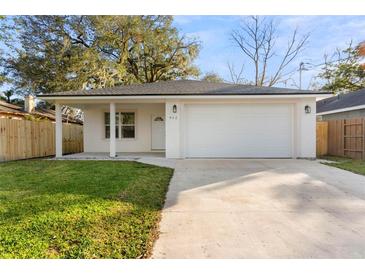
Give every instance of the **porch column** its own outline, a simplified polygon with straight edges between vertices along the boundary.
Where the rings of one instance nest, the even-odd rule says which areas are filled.
[[[115,113],[115,104],[116,103],[112,102],[110,104],[110,140],[110,157],[114,157],[116,156],[115,139],[116,131],[115,133],[116,128]]]
[[[55,142],[56,148],[56,157],[62,157],[62,135],[62,105],[61,105],[57,103],[55,105],[55,117],[56,123],[55,128],[56,138]]]

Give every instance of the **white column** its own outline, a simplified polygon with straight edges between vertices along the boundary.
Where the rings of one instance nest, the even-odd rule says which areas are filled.
[[[62,134],[62,105],[58,104],[56,104],[55,107],[55,112],[56,128],[55,126],[56,132],[56,141],[55,139],[56,145],[56,157],[62,157]]]
[[[116,155],[116,148],[115,142],[116,142],[115,138],[116,132],[115,133],[116,128],[115,113],[115,104],[116,103],[112,102],[110,104],[110,157],[115,157]]]

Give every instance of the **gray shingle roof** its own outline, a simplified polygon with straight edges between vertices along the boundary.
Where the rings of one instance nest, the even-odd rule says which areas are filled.
[[[335,96],[318,101],[317,102],[317,113],[320,113],[330,111],[337,110],[345,108],[358,106],[361,105],[365,105],[365,89],[361,89],[361,90]]]
[[[50,94],[44,94],[39,97],[56,96],[135,96],[158,95],[236,95],[277,95],[300,94],[323,94],[323,92],[314,91],[271,87],[260,87],[249,85],[243,85],[224,83],[213,83],[204,81],[190,80],[174,80],[166,81],[142,84],[136,84],[99,89],[69,91]]]

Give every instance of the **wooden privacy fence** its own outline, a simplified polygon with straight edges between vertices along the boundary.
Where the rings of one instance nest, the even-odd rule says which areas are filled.
[[[0,119],[0,161],[23,159],[55,155],[55,124],[49,121],[36,121],[7,119]],[[63,153],[75,153],[83,151],[83,129],[82,125],[70,124],[63,124]]]
[[[349,157],[355,159],[361,159],[365,160],[365,118],[356,118],[354,119],[331,120],[324,122],[317,122],[317,154],[318,156],[327,154],[332,156],[336,156]],[[327,138],[318,134],[318,133],[321,126],[320,123],[328,123]],[[321,150],[318,148],[327,140],[328,151],[324,154],[320,154]]]
[[[329,154],[328,153],[328,123],[326,122],[317,122],[316,129],[316,146],[317,156],[321,156]]]

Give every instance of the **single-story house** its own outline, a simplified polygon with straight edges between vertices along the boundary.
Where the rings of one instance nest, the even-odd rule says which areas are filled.
[[[23,120],[27,119],[30,120],[35,119],[48,120],[54,122],[55,120],[55,111],[51,109],[48,109],[40,107],[36,107],[35,101],[33,96],[30,95],[25,97],[24,103],[24,107],[9,103],[5,101],[0,99],[0,118],[12,119],[19,120]],[[82,124],[83,122],[82,120],[76,119],[67,115],[63,114],[62,117],[63,122],[66,123]]]
[[[56,104],[56,157],[62,157],[62,129],[60,121],[61,105],[67,105],[84,110],[84,152],[108,152],[112,158],[119,152],[165,152],[166,158],[214,158],[218,157],[231,158],[314,158],[316,154],[316,98],[325,98],[329,94],[316,91],[219,83],[190,80],[176,80],[99,89],[61,92],[52,94],[45,94],[38,97]]]
[[[365,88],[360,90],[356,91],[345,94],[339,94],[335,96],[324,99],[317,101],[317,116],[318,120],[327,121],[325,120],[347,119],[365,117]]]

